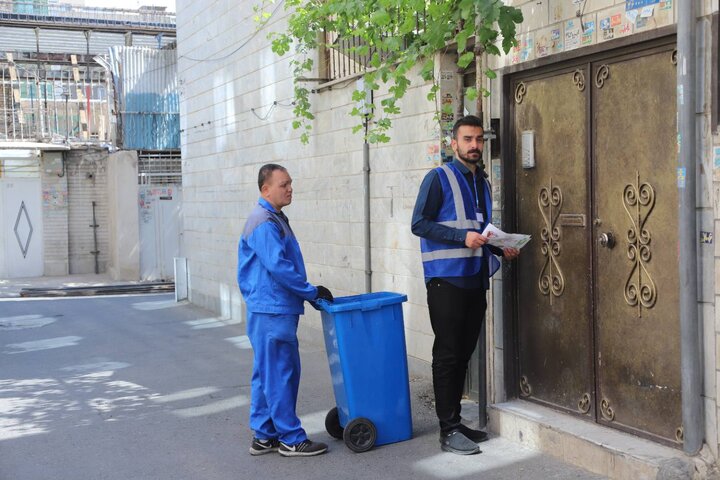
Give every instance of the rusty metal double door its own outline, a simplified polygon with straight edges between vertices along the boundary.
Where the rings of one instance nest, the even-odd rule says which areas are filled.
[[[676,72],[673,45],[572,65],[560,70],[515,78],[510,82],[514,99],[511,118],[515,151],[515,208],[518,231],[534,236],[517,262],[517,352],[520,396],[626,431],[666,443],[681,443],[679,313],[677,248],[676,105]]]

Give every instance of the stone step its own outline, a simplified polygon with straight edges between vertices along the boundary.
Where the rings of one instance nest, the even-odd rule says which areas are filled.
[[[568,463],[612,479],[628,479],[637,480],[717,478],[712,473],[713,460],[706,448],[699,456],[688,456],[681,450],[662,445],[622,432],[564,414],[544,406],[521,400],[515,400],[489,406],[489,429],[494,433],[540,452],[548,454]]]

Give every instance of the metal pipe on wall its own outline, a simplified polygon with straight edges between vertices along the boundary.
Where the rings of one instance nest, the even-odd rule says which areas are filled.
[[[696,62],[696,41],[697,5],[695,0],[690,0],[678,8],[677,73],[678,92],[677,96],[679,157],[677,174],[678,182],[678,215],[681,363],[683,445],[685,453],[696,454],[702,448],[704,436],[704,409],[702,397],[703,381],[700,319],[698,313],[696,189]]]
[[[370,201],[370,177],[369,144],[366,139],[363,145],[363,181],[364,203],[364,223],[365,269],[365,290],[367,294],[372,292],[371,246],[371,236]]]
[[[372,293],[372,274],[371,251],[371,227],[370,190],[370,155],[369,144],[367,138],[369,123],[366,116],[364,123],[365,123],[365,137],[363,145],[363,178],[364,212],[364,236],[365,258],[365,293]],[[360,84],[366,93],[366,102],[369,97],[369,102],[371,106],[374,100],[373,95],[373,91],[365,86],[364,81]]]

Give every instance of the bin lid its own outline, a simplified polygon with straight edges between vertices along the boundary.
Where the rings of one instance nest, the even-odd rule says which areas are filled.
[[[317,305],[323,310],[330,313],[343,312],[353,310],[359,310],[363,311],[374,310],[382,307],[407,301],[407,296],[403,294],[391,292],[375,292],[371,293],[351,296],[338,297],[331,303],[324,300],[318,300]]]

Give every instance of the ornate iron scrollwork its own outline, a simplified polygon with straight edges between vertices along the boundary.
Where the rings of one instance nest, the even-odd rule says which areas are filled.
[[[636,182],[625,186],[623,194],[623,205],[632,223],[627,233],[628,249],[627,254],[632,266],[625,284],[624,295],[627,304],[638,309],[638,318],[642,318],[642,308],[650,309],[655,305],[657,298],[657,290],[654,282],[645,265],[651,260],[652,253],[650,248],[651,236],[645,225],[655,205],[655,190],[649,183],[640,183],[639,171],[636,171]]]
[[[573,74],[573,83],[577,86],[580,91],[584,91],[585,89],[585,78],[584,71],[580,69],[577,69]]]
[[[614,421],[615,415],[615,413],[613,409],[610,405],[608,400],[604,398],[601,402],[601,411],[603,418],[609,421]]]
[[[514,97],[517,104],[519,104],[522,102],[527,90],[526,86],[524,82],[520,82],[516,87],[515,91],[515,95]]]
[[[590,408],[590,395],[587,393],[585,393],[578,402],[578,407],[579,411],[585,414],[589,412]]]
[[[675,436],[676,439],[678,443],[683,443],[684,439],[684,429],[682,425],[676,429]]]
[[[610,71],[608,65],[604,64],[596,71],[595,80],[595,84],[598,88],[602,88],[606,79],[610,78]]]
[[[532,389],[528,382],[528,378],[524,375],[520,377],[520,396],[525,397],[529,397],[532,393]]]
[[[541,188],[538,198],[538,205],[545,224],[541,231],[542,244],[541,249],[545,261],[540,271],[538,282],[539,289],[542,294],[550,297],[550,304],[553,304],[553,296],[558,297],[563,294],[565,283],[563,274],[557,259],[561,252],[561,230],[556,224],[562,208],[563,198],[561,188],[554,186],[551,178],[549,187]]]

